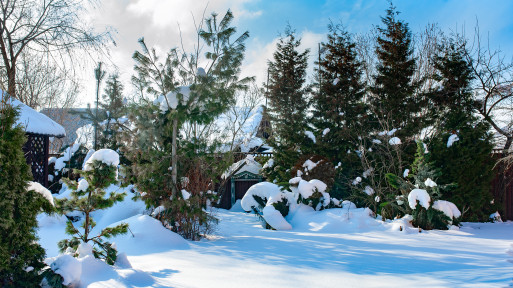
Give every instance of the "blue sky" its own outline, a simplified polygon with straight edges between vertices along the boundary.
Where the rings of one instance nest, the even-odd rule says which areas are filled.
[[[366,33],[376,25],[381,25],[380,16],[384,15],[389,5],[386,0],[249,0],[120,0],[102,0],[99,8],[91,13],[91,19],[99,30],[108,25],[117,30],[115,37],[118,46],[111,48],[111,55],[106,61],[110,73],[116,69],[127,82],[132,74],[133,61],[130,57],[138,47],[137,39],[144,36],[148,45],[156,47],[158,51],[164,52],[179,45],[178,23],[180,24],[185,45],[192,45],[194,39],[192,15],[199,19],[207,6],[207,15],[214,11],[222,15],[228,8],[234,12],[236,25],[240,31],[249,30],[251,36],[247,43],[247,52],[243,70],[245,76],[256,76],[259,83],[265,79],[267,59],[271,59],[279,33],[283,31],[288,22],[303,39],[303,48],[309,48],[316,53],[318,43],[324,39],[330,19],[336,22],[341,21],[351,33]],[[394,4],[401,13],[399,17],[408,23],[413,32],[420,31],[429,23],[438,23],[441,29],[447,33],[453,31],[464,32],[471,38],[477,21],[485,41],[490,40],[491,49],[501,49],[509,61],[513,55],[513,1],[507,0],[395,0]],[[87,78],[91,72],[83,79],[85,94],[94,95],[94,82]],[[93,99],[86,95],[83,99]]]

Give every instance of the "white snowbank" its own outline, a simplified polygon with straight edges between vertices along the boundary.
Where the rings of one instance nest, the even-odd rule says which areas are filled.
[[[277,230],[286,230],[291,229],[291,226],[285,224],[285,220],[279,211],[276,210],[272,204],[283,201],[283,199],[287,199],[290,204],[294,200],[291,192],[282,192],[278,185],[268,182],[261,182],[250,187],[242,199],[241,205],[244,210],[249,212],[253,211],[253,207],[258,209],[260,205],[253,196],[257,196],[263,199],[266,203],[262,210],[262,216],[267,223]],[[271,207],[273,208],[266,208]]]
[[[408,198],[409,205],[411,209],[415,209],[418,201],[421,206],[427,209],[429,208],[431,199],[429,195],[426,190],[422,189],[414,189],[409,193]]]
[[[64,278],[62,284],[67,285],[75,285],[79,283],[81,278],[82,270],[82,264],[79,260],[68,254],[64,254],[53,258],[49,258],[44,261],[51,267],[51,268],[55,273],[60,275]]]
[[[191,194],[187,191],[184,189],[182,189],[181,192],[182,196],[184,200],[188,200],[190,198]]]
[[[39,183],[37,182],[29,181],[28,184],[29,184],[27,190],[32,190],[40,194],[51,203],[52,206],[56,206],[54,204],[54,200],[51,192]]]
[[[266,222],[272,227],[277,230],[288,230],[292,229],[291,223],[290,225],[278,210],[276,210],[274,206],[270,205],[264,207],[263,212],[263,216]]]
[[[456,206],[455,204],[449,201],[441,200],[435,200],[431,208],[441,211],[452,220],[453,218],[457,218],[461,216],[461,212],[460,211]]]
[[[93,161],[99,161],[110,166],[116,166],[116,168],[119,164],[119,154],[116,152],[110,149],[100,149],[92,154],[91,156],[84,165],[85,171],[88,171],[93,169],[92,165]]]
[[[451,134],[453,135],[449,136],[447,143],[447,148],[451,147],[456,141],[459,141],[459,138],[457,134]]]

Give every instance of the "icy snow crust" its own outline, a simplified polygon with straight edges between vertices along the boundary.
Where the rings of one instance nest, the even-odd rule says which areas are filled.
[[[161,226],[160,222],[144,214],[144,202],[131,200],[133,195],[128,188],[124,188],[128,195],[123,202],[117,203],[113,210],[107,210],[95,216],[99,226],[114,225],[120,221],[130,224],[131,233],[112,238],[121,254],[115,266],[110,266],[101,261],[88,256],[74,260],[66,256],[71,265],[61,265],[71,280],[80,277],[77,287],[238,287],[276,287],[406,287],[504,287],[509,285],[513,276],[507,252],[513,238],[513,222],[495,223],[464,223],[460,229],[444,231],[419,231],[410,226],[411,216],[384,222],[371,216],[371,210],[356,207],[346,200],[343,207],[315,212],[311,207],[303,205],[291,210],[286,219],[293,229],[285,231],[274,231],[263,229],[254,214],[242,212],[239,208],[234,211],[216,210],[215,214],[220,220],[216,234],[203,241],[189,242]],[[48,258],[58,256],[57,242],[65,238],[64,232],[66,217],[42,215],[38,217],[40,242],[47,251]],[[112,186],[107,189],[113,191],[121,188]]]

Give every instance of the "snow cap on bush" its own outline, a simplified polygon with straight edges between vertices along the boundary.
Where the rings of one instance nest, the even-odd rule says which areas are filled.
[[[442,200],[438,200],[433,202],[432,208],[441,211],[447,216],[451,219],[460,217],[461,213],[459,209],[457,208],[455,204],[449,201]]]
[[[415,209],[418,201],[421,206],[427,209],[428,209],[430,205],[431,199],[429,195],[426,190],[422,189],[414,189],[409,193],[408,198],[409,205],[411,209]]]
[[[92,165],[93,161],[99,161],[110,166],[118,166],[120,162],[119,159],[119,154],[116,152],[110,149],[100,149],[92,154],[90,158],[87,161],[84,166],[84,171],[89,171],[93,169]]]

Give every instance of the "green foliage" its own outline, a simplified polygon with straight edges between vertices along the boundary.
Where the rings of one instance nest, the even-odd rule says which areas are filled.
[[[426,104],[416,90],[420,83],[414,81],[413,77],[415,73],[416,65],[416,61],[413,55],[412,35],[407,23],[397,19],[397,14],[399,14],[391,4],[382,20],[384,27],[377,27],[378,34],[376,52],[378,60],[377,73],[374,78],[375,82],[370,89],[373,95],[371,101],[373,112],[377,114],[379,119],[385,119],[390,122],[390,128],[402,128],[397,135],[401,138],[404,136],[411,137],[417,134],[424,127],[420,115],[421,110]]]
[[[498,210],[492,203],[492,195],[490,191],[490,184],[494,176],[493,168],[494,164],[491,153],[493,147],[492,136],[489,132],[490,127],[486,121],[475,116],[473,111],[476,104],[472,94],[471,83],[473,76],[470,63],[465,60],[464,44],[451,41],[446,46],[442,46],[435,63],[437,70],[437,78],[442,84],[439,88],[431,92],[431,99],[437,106],[436,112],[438,117],[436,123],[438,133],[429,139],[432,161],[440,170],[441,174],[439,179],[440,183],[456,183],[457,187],[449,191],[444,191],[443,198],[452,202],[462,209],[462,221],[487,221],[490,214]],[[459,139],[447,148],[448,139],[455,134]]]
[[[358,136],[359,131],[367,131],[370,126],[370,121],[368,113],[368,104],[364,102],[365,87],[361,79],[362,71],[362,65],[357,56],[356,47],[351,36],[342,26],[331,23],[328,27],[329,31],[327,43],[322,43],[320,49],[324,52],[319,55],[318,68],[316,67],[318,92],[312,94],[313,113],[311,122],[320,133],[316,133],[317,142],[313,149],[315,154],[325,157],[334,165],[339,165],[337,173],[333,176],[336,180],[327,181],[318,177],[329,186],[330,194],[339,198],[346,197],[350,195],[349,179],[353,179],[363,171],[360,159],[355,154],[347,153],[348,150],[353,151],[357,150],[359,145]]]
[[[90,235],[96,224],[93,219],[91,213],[95,211],[106,209],[123,200],[126,195],[123,193],[112,192],[107,196],[105,189],[112,184],[117,183],[117,166],[109,165],[94,159],[84,171],[74,171],[84,178],[78,182],[68,179],[63,179],[72,191],[70,199],[63,199],[57,200],[57,206],[59,210],[63,214],[74,211],[79,211],[85,214],[83,221],[79,227],[70,220],[68,220],[66,228],[66,234],[73,236],[69,239],[61,240],[58,244],[60,251],[65,252],[69,247],[75,252],[75,256],[78,256],[77,248],[82,243],[89,243],[93,248],[93,255],[97,258],[104,259],[108,264],[113,265],[117,257],[117,250],[104,238],[110,238],[119,235],[127,233],[129,224],[123,223],[114,227],[109,227],[102,229],[98,235]],[[82,189],[84,181],[88,182],[87,189]]]
[[[292,30],[288,25],[285,31],[285,36],[281,37],[277,44],[277,48],[273,55],[273,61],[268,62],[269,70],[268,96],[269,102],[269,111],[273,129],[271,137],[267,140],[274,149],[274,159],[275,165],[273,169],[265,170],[267,178],[272,181],[284,182],[291,178],[287,174],[287,170],[291,168],[297,160],[301,154],[300,149],[306,149],[307,145],[314,144],[305,134],[304,131],[309,130],[307,124],[307,111],[309,104],[307,98],[310,91],[310,87],[306,85],[306,72],[309,49],[302,52],[297,50],[302,41],[296,38],[295,30]]]
[[[48,201],[35,191],[27,190],[27,182],[32,180],[30,169],[26,162],[22,148],[26,140],[23,128],[14,124],[19,112],[9,104],[8,99],[5,94],[0,97],[0,222],[0,287],[37,287],[42,279],[41,273],[45,265],[43,261],[46,252],[37,242],[36,230],[37,226],[36,215],[42,211],[51,212],[52,208]]]
[[[415,209],[412,211],[412,215],[413,219],[412,222],[413,226],[421,228],[425,230],[430,230],[434,229],[441,230],[447,230],[449,223],[452,223],[452,220],[441,211],[434,209],[431,206],[427,209],[423,207],[419,204],[417,204]]]
[[[417,141],[417,150],[410,174],[404,179],[396,175],[390,173],[385,176],[393,188],[397,189],[400,193],[396,197],[395,201],[389,201],[384,203],[380,206],[383,219],[391,219],[397,215],[400,211],[402,215],[410,213],[413,217],[412,225],[427,230],[434,229],[447,230],[449,225],[457,225],[459,219],[451,219],[441,211],[435,209],[430,206],[426,209],[417,202],[414,209],[411,208],[407,200],[409,195],[413,189],[422,189],[426,191],[430,197],[432,203],[442,198],[442,191],[449,191],[455,187],[454,183],[442,185],[435,182],[442,176],[440,169],[434,168],[434,163],[429,161],[432,154],[426,151],[427,148],[422,141]]]

